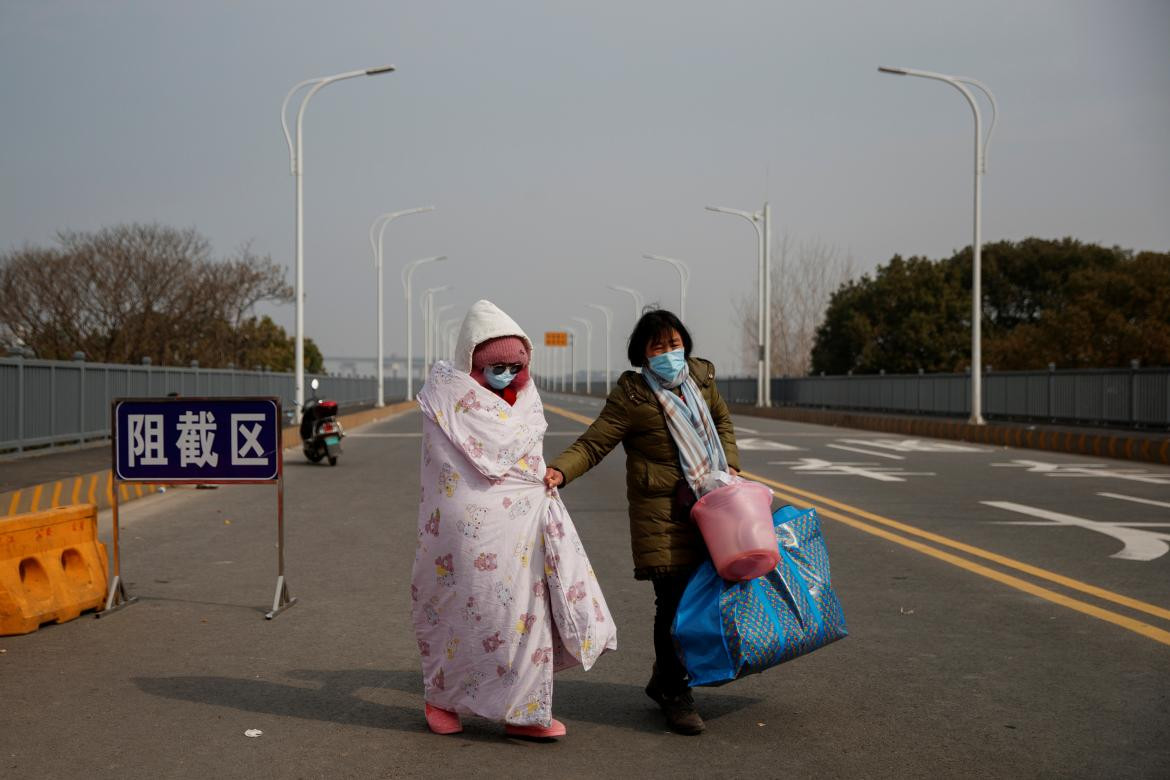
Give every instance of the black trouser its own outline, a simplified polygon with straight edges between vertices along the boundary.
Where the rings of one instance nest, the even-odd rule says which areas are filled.
[[[680,574],[657,577],[652,580],[654,588],[656,608],[653,631],[653,636],[655,655],[656,677],[662,690],[669,695],[675,695],[688,689],[686,669],[678,658],[671,634],[672,625],[680,602],[692,573],[688,571]]]

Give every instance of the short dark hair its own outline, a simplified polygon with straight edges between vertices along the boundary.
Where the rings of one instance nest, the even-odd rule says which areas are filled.
[[[646,364],[646,348],[657,338],[668,338],[672,330],[677,331],[683,342],[685,356],[689,358],[692,350],[693,342],[689,332],[678,317],[668,310],[657,309],[646,312],[637,322],[628,340],[627,355],[630,364],[635,367],[640,367]]]

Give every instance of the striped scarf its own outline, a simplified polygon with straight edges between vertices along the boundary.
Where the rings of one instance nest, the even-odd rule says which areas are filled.
[[[684,476],[697,498],[714,487],[704,479],[714,471],[726,472],[729,464],[708,406],[700,394],[698,386],[689,375],[689,367],[685,367],[673,386],[682,388],[681,398],[655,373],[644,366],[642,375],[654,394],[665,414],[668,429],[679,451],[680,463]]]

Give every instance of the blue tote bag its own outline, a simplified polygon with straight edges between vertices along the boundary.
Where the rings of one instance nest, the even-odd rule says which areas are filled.
[[[676,648],[693,686],[719,685],[749,674],[756,673],[817,649],[848,635],[841,604],[830,586],[829,558],[815,509],[799,510],[787,505],[774,512],[773,521],[781,558],[777,567],[764,576],[745,582],[728,582],[719,577],[709,560],[694,573],[682,598],[672,628]]]

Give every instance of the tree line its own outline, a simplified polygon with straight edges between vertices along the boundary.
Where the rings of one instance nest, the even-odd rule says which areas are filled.
[[[153,364],[185,366],[196,360],[203,367],[263,368],[274,371],[293,370],[293,339],[268,316],[256,316],[255,307],[262,302],[291,303],[294,292],[285,280],[285,271],[268,257],[255,254],[248,245],[225,257],[214,258],[209,241],[193,229],[179,229],[156,224],[125,224],[90,232],[61,231],[52,247],[26,246],[0,254],[0,346],[42,358],[68,360],[80,351],[90,362],[137,363],[148,357]],[[306,371],[323,372],[323,358],[315,344],[305,339]]]
[[[982,348],[984,365],[1000,370],[1042,370],[1050,363],[1062,368],[1127,368],[1135,359],[1143,365],[1170,365],[1170,253],[1111,248],[1067,238],[1056,240],[1030,238],[985,244],[982,253]],[[970,362],[972,252],[970,246],[942,260],[895,256],[872,273],[842,284],[830,297],[811,349],[811,371],[829,374],[868,373],[952,372],[964,370]]]

